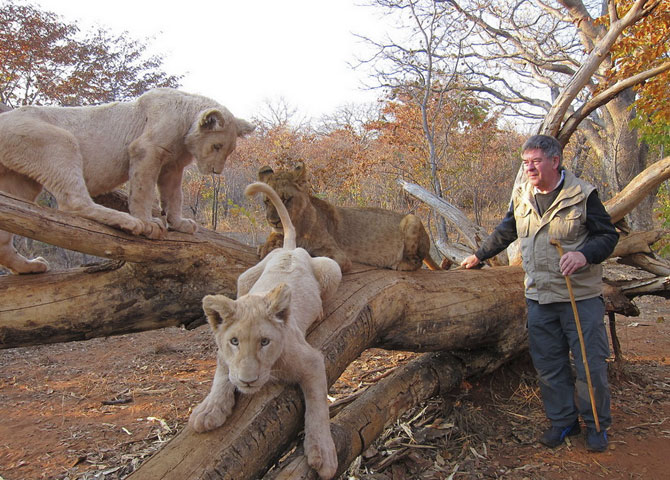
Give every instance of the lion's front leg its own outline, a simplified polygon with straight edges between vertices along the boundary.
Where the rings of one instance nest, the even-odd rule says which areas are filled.
[[[167,229],[163,219],[152,217],[152,207],[155,197],[154,193],[161,167],[167,154],[159,152],[146,138],[140,137],[132,142],[129,148],[130,159],[129,178],[129,210],[131,215],[142,221],[144,228],[143,235],[149,238],[156,239],[163,238]]]
[[[224,424],[232,412],[235,402],[234,394],[235,388],[228,378],[228,369],[224,362],[217,355],[217,366],[211,390],[205,399],[193,409],[188,422],[190,427],[197,432],[201,433],[212,430]]]
[[[162,210],[166,213],[169,228],[173,230],[185,233],[196,233],[198,226],[194,220],[182,217],[183,195],[182,190],[183,168],[180,164],[171,162],[162,169],[158,178],[158,188],[160,196]]]
[[[327,381],[323,356],[319,351],[310,346],[305,342],[299,357],[298,365],[306,368],[298,372],[300,377],[299,381],[305,400],[305,431],[304,450],[310,467],[317,471],[321,479],[325,480],[333,478],[336,474],[338,462],[336,448],[330,430],[327,393]]]

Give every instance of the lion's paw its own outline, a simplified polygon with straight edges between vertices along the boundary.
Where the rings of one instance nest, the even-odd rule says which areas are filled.
[[[312,435],[306,436],[304,444],[304,450],[307,457],[308,463],[319,475],[322,480],[328,480],[334,477],[336,473],[338,464],[337,453],[330,431],[328,429],[327,433],[312,436]]]
[[[149,221],[144,221],[144,230],[142,234],[147,237],[155,240],[164,238],[167,231],[166,225],[162,219],[158,218],[153,218]]]
[[[122,219],[125,221],[119,223],[119,228],[134,235],[139,236],[144,234],[145,228],[145,222],[144,222],[138,218],[128,215],[127,218]]]
[[[172,222],[169,222],[169,225],[172,230],[189,234],[193,234],[197,231],[198,227],[197,223],[193,219],[180,218]]]
[[[231,414],[233,405],[222,402],[213,401],[208,397],[193,409],[189,419],[189,426],[196,432],[201,433],[212,430],[224,424],[226,420]]]
[[[46,272],[49,268],[49,264],[43,257],[38,257],[27,261],[21,265],[21,270],[17,272],[21,274],[41,273]]]

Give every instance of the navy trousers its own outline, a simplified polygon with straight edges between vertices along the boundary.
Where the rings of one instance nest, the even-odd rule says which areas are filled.
[[[535,300],[526,299],[528,310],[529,347],[533,364],[538,374],[541,392],[546,414],[553,426],[562,427],[571,425],[581,415],[587,427],[596,428],[590,400],[584,364],[582,360],[581,349],[572,307],[570,302],[540,304]],[[585,347],[594,393],[596,408],[601,429],[607,429],[611,424],[610,395],[607,374],[607,359],[609,355],[609,345],[604,320],[605,307],[601,296],[576,302],[584,339]],[[574,375],[570,357],[571,351],[574,359]]]

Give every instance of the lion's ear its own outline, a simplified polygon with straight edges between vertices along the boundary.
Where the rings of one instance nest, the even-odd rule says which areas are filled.
[[[235,118],[235,122],[237,129],[237,137],[243,137],[251,133],[255,130],[256,126],[247,121],[239,118]]]
[[[295,183],[296,183],[302,187],[304,187],[306,183],[307,178],[305,165],[303,161],[298,161],[295,166],[293,170]]]
[[[285,283],[281,283],[266,295],[266,300],[268,303],[268,313],[285,324],[288,319],[291,296],[291,290]]]
[[[216,109],[209,109],[201,112],[199,117],[198,124],[200,129],[209,131],[220,130],[225,126],[225,120],[223,115],[220,110]]]
[[[272,168],[269,166],[264,166],[259,169],[258,174],[258,179],[263,182],[267,184],[267,180],[271,177],[274,172]]]
[[[230,322],[235,312],[235,301],[223,295],[207,295],[202,299],[203,309],[213,331],[215,331],[223,325]]]

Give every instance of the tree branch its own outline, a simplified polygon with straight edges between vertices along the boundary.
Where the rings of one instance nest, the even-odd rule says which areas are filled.
[[[611,48],[624,30],[652,11],[644,9],[646,3],[656,3],[645,0],[636,0],[624,17],[611,22],[609,29],[596,43],[592,50],[556,100],[547,115],[539,133],[557,136],[566,113],[574,99],[589,81],[605,59],[609,58]]]
[[[556,137],[562,145],[565,146],[574,132],[582,121],[598,108],[606,104],[622,92],[627,89],[642,83],[649,79],[658,75],[666,71],[670,70],[670,60],[661,65],[618,82],[590,99],[574,112],[565,122]]]
[[[37,205],[0,192],[0,229],[64,248],[100,257],[142,263],[146,262],[161,263],[189,259],[202,253],[203,248],[213,253],[226,251],[230,249],[241,251],[247,249],[243,245],[228,239],[223,241],[221,236],[203,229],[195,235],[171,232],[162,240],[153,240],[124,233],[120,230],[83,218],[77,215]]]
[[[613,224],[620,221],[624,216],[632,211],[638,204],[664,181],[670,178],[670,156],[669,156],[653,164],[635,177],[625,188],[605,203],[605,206],[612,219]]]

